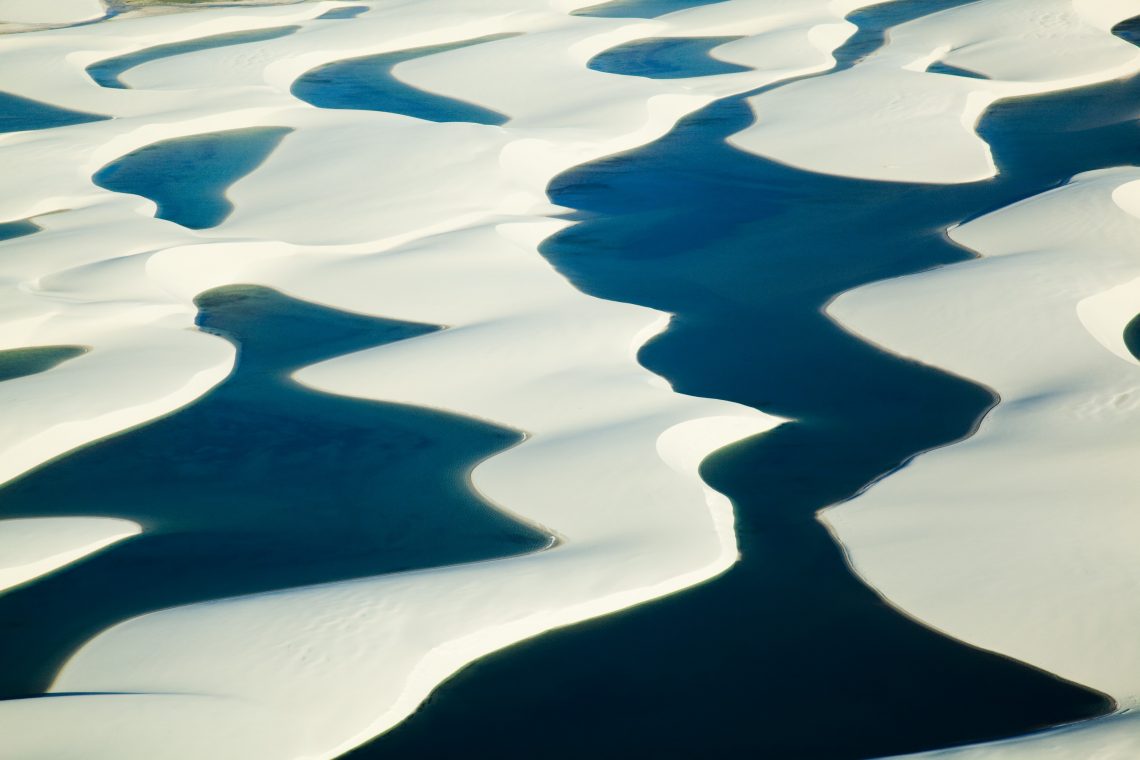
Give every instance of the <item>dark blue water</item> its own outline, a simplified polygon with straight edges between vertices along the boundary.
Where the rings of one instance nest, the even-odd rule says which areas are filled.
[[[665,138],[644,148],[571,170],[551,183],[551,200],[578,209],[581,222],[550,240],[542,252],[576,286],[591,294],[674,312],[671,329],[641,350],[640,361],[685,393],[729,399],[797,420],[773,432],[724,449],[705,461],[701,476],[735,502],[742,561],[715,582],[615,615],[544,635],[473,664],[442,687],[415,716],[351,757],[453,757],[473,749],[496,758],[532,757],[538,745],[544,758],[744,757],[814,759],[869,758],[997,738],[1108,713],[1112,700],[1016,662],[950,640],[898,614],[849,572],[841,551],[814,517],[819,509],[850,498],[919,453],[966,437],[997,400],[987,389],[881,352],[837,328],[821,311],[834,295],[866,283],[964,260],[970,256],[945,238],[946,227],[1056,186],[1080,171],[1140,162],[1140,78],[1050,96],[1003,102],[989,112],[979,129],[992,146],[1003,175],[990,181],[952,187],[872,182],[807,173],[734,150],[723,140],[751,123],[752,115],[740,97],[718,102],[684,120]],[[840,56],[847,65],[870,53],[887,26],[945,3],[897,3],[853,15],[864,31]]]
[[[68,360],[83,354],[88,349],[78,346],[45,346],[18,349],[0,350],[0,382],[40,373],[48,370]]]
[[[1134,357],[1140,360],[1140,315],[1129,322],[1125,329],[1123,337],[1127,348]]]
[[[740,37],[705,37],[701,38],[653,38],[631,42],[599,53],[588,62],[588,68],[598,71],[658,79],[683,78],[746,71],[747,67],[721,61],[711,57],[710,50]]]
[[[1140,16],[1120,22],[1111,30],[1114,34],[1135,45],[1140,43]]]
[[[317,20],[340,20],[353,18],[369,10],[369,6],[349,6],[330,10],[317,17]]]
[[[0,697],[40,693],[69,654],[90,637],[123,619],[171,606],[236,595],[515,554],[548,546],[549,537],[499,513],[471,492],[467,478],[474,464],[519,442],[520,434],[449,414],[323,394],[299,386],[288,377],[293,370],[330,357],[431,332],[433,327],[356,316],[304,303],[263,288],[233,287],[207,292],[198,299],[201,327],[231,339],[241,350],[232,376],[196,403],[165,418],[89,446],[46,465],[0,488],[0,518],[81,515],[120,517],[140,522],[145,533],[27,586],[0,595]],[[39,354],[40,370],[62,355]],[[6,357],[28,370],[32,357]]]
[[[131,69],[148,62],[194,52],[222,47],[263,42],[290,35],[301,27],[288,26],[272,29],[267,29],[218,35],[148,48],[132,53],[100,61],[88,67],[87,72],[96,83],[106,88],[127,89],[120,77]]]
[[[509,117],[495,111],[467,102],[417,89],[393,77],[392,68],[401,62],[506,38],[513,35],[500,34],[449,44],[419,48],[333,62],[309,71],[295,81],[291,91],[294,96],[317,107],[336,109],[371,110],[396,113],[435,122],[467,122],[490,125],[503,125]]]
[[[12,239],[32,234],[38,231],[40,227],[31,221],[23,220],[11,222],[0,223],[0,241]]]
[[[0,91],[0,133],[14,132],[59,127],[105,120],[111,117],[72,111]]]
[[[940,61],[934,63],[927,67],[926,71],[930,73],[939,73],[968,78],[979,79],[990,79],[986,75],[982,74],[958,67]]]
[[[218,225],[232,212],[233,207],[224,194],[231,185],[257,168],[291,130],[286,128],[249,128],[161,141],[129,153],[97,172],[93,178],[94,183],[111,191],[139,195],[153,200],[158,206],[156,217],[174,222],[190,229],[203,229]]]
[[[714,4],[724,0],[612,0],[575,11],[571,15],[582,16],[620,18],[655,18],[670,13],[698,6]]]

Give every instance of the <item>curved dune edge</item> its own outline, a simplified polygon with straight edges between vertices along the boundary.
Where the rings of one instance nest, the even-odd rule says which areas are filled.
[[[0,520],[0,593],[44,575],[140,532],[142,527],[132,521],[110,518],[59,517]]]
[[[186,404],[224,377],[234,361],[229,343],[193,330],[193,296],[219,284],[255,283],[339,309],[451,327],[447,330],[318,364],[296,373],[300,381],[327,391],[449,410],[527,432],[528,441],[480,464],[471,479],[491,502],[560,536],[558,547],[528,556],[365,579],[169,609],[115,625],[84,646],[61,671],[50,698],[0,702],[0,733],[15,756],[152,757],[331,757],[363,742],[409,715],[440,681],[483,654],[538,633],[649,600],[708,579],[730,566],[737,556],[730,503],[701,483],[697,469],[709,451],[778,425],[779,420],[739,405],[680,395],[635,362],[638,348],[667,324],[667,314],[588,297],[571,287],[536,251],[542,240],[565,226],[544,194],[550,178],[574,165],[650,142],[710,100],[831,67],[831,51],[854,29],[829,2],[734,0],[646,21],[571,17],[566,12],[591,3],[496,0],[473,10],[465,0],[437,0],[387,11],[380,5],[348,21],[315,21],[339,3],[202,10],[187,14],[128,17],[83,27],[14,36],[0,42],[0,89],[116,119],[0,138],[13,171],[0,176],[0,219],[36,218],[42,232],[4,243],[1,341],[14,344],[83,344],[93,351],[49,373],[4,384],[25,410],[3,437],[27,456],[7,477],[67,450]],[[255,125],[293,128],[265,163],[226,193],[236,211],[217,228],[193,232],[153,218],[154,203],[94,188],[89,177],[107,162],[159,140]],[[519,36],[401,64],[393,75],[421,89],[469,101],[512,117],[504,127],[430,123],[391,114],[314,109],[287,94],[298,75],[330,61],[505,32]],[[686,80],[651,80],[590,72],[585,62],[606,48],[644,37],[725,35],[746,35],[715,54],[757,70]],[[156,44],[286,24],[302,26],[298,33],[249,48],[219,48],[140,65],[123,76],[129,90],[100,89],[83,72],[92,62]]]
[[[1123,328],[1140,309],[1135,282],[1140,275],[1140,170],[1130,167],[1080,174],[1067,185],[951,229],[952,240],[979,253],[982,258],[857,289],[835,300],[828,312],[842,325],[894,352],[951,371],[992,388],[1002,399],[970,440],[925,455],[854,500],[822,512],[821,517],[847,549],[855,571],[896,606],[947,635],[1020,660],[1110,695],[1120,705],[1121,716],[1036,735],[1023,740],[949,752],[1001,757],[1085,757],[1085,748],[1096,746],[1108,757],[1134,757],[1138,743],[1132,712],[1140,698],[1140,656],[1133,641],[1140,622],[1140,561],[1132,541],[1140,524],[1133,498],[1140,476],[1133,464],[1140,407],[1140,371],[1134,358],[1121,354]]]
[[[988,145],[974,130],[980,118],[995,101],[1100,83],[1140,72],[1140,49],[1110,33],[1115,24],[1140,13],[1139,0],[985,0],[926,16],[892,29],[887,45],[850,69],[828,76],[798,82],[749,98],[758,121],[729,140],[743,150],[810,171],[875,180],[922,183],[965,183],[991,178],[997,173]],[[927,72],[927,67],[938,61],[986,76],[988,80]]]

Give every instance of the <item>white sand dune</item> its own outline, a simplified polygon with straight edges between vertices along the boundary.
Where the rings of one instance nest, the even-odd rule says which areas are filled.
[[[435,0],[373,7],[350,22],[313,20],[339,3],[323,2],[272,8],[210,8],[183,14],[122,17],[85,27],[12,35],[0,41],[0,89],[113,120],[0,137],[9,171],[0,176],[0,219],[36,218],[44,231],[3,244],[0,338],[5,345],[81,344],[92,351],[49,372],[3,384],[17,410],[2,440],[22,457],[3,474],[7,479],[74,447],[176,409],[220,382],[232,366],[233,349],[226,341],[193,330],[193,297],[206,288],[232,283],[262,284],[339,309],[448,326],[447,330],[326,362],[299,372],[300,381],[333,392],[452,410],[527,432],[527,441],[477,467],[473,483],[488,500],[561,538],[555,549],[512,559],[372,578],[165,610],[119,624],[83,646],[60,673],[50,697],[0,703],[3,752],[12,757],[330,757],[368,739],[408,715],[440,681],[478,656],[543,631],[643,602],[715,576],[737,558],[731,506],[696,475],[700,460],[715,448],[773,427],[779,420],[738,405],[680,395],[636,363],[637,348],[668,324],[667,314],[585,296],[573,288],[536,253],[540,241],[564,227],[543,192],[551,177],[575,164],[647,143],[712,99],[832,66],[831,51],[854,29],[831,2],[733,0],[648,21],[573,17],[567,12],[592,2]],[[117,157],[160,140],[256,125],[293,129],[263,166],[229,190],[235,213],[215,229],[192,231],[153,218],[153,203],[92,186],[91,174]],[[412,85],[494,109],[511,117],[504,127],[431,123],[392,114],[314,109],[288,94],[295,78],[325,62],[506,32],[520,35],[399,65],[394,74]],[[659,81],[590,71],[585,63],[600,50],[643,37],[746,34],[716,54],[757,70],[697,79]],[[100,89],[83,71],[93,62],[150,46],[222,33],[295,24],[298,33],[254,46],[219,48],[140,65],[124,76],[127,90]]]
[[[937,630],[980,647],[1002,653],[1111,695],[1125,711],[1140,703],[1140,654],[1134,640],[1140,621],[1140,557],[1134,547],[1140,520],[1135,501],[1140,475],[1134,463],[1140,422],[1140,367],[1122,343],[1123,328],[1140,310],[1140,170],[1131,167],[1084,174],[1065,186],[954,228],[950,237],[984,258],[857,289],[834,302],[828,312],[846,327],[892,350],[992,387],[1002,399],[970,440],[925,455],[855,500],[823,512],[823,518],[846,547],[855,570],[890,601]],[[1042,735],[1024,746],[1001,744],[970,751],[1000,757],[1132,757],[1139,742],[1132,717]],[[1085,754],[1081,747],[1101,747],[1104,754]]]
[[[140,526],[131,521],[109,518],[58,517],[0,520],[0,592],[49,573],[110,545],[140,532]]]
[[[987,108],[998,99],[1038,94],[1111,80],[1140,71],[1140,49],[1110,33],[1115,24],[1140,13],[1140,0],[984,0],[917,19],[892,29],[887,45],[850,69],[833,75],[796,82],[749,99],[758,121],[729,140],[738,148],[806,170],[868,179],[928,183],[960,183],[986,179],[997,173],[988,146],[973,129]],[[989,77],[982,79],[925,71],[936,61]]]
[[[0,384],[4,481],[66,451],[185,406],[224,378],[235,360],[231,344],[193,329],[195,295],[214,286],[248,282],[349,311],[441,325],[450,329],[306,367],[297,379],[320,390],[452,410],[526,432],[528,441],[479,465],[472,480],[486,499],[560,537],[558,547],[529,556],[352,581],[169,609],[124,622],[91,640],[65,666],[48,697],[0,702],[0,757],[331,757],[395,725],[456,669],[511,642],[673,592],[723,572],[736,558],[731,507],[696,476],[700,459],[719,446],[774,427],[780,421],[738,405],[680,395],[635,362],[637,349],[667,324],[668,314],[583,296],[536,252],[541,241],[565,226],[543,192],[551,177],[577,164],[644,144],[711,100],[831,67],[831,53],[855,28],[841,17],[862,4],[819,0],[731,0],[647,21],[568,16],[594,0],[427,0],[379,4],[352,21],[315,21],[338,2],[121,17],[98,24],[0,37],[0,90],[115,119],[1,137],[0,222],[34,217],[43,231],[0,244],[0,346],[85,345],[93,350],[48,372]],[[1071,186],[959,228],[953,235],[987,259],[850,293],[832,306],[833,315],[871,340],[991,385],[1005,400],[971,441],[928,455],[825,518],[851,552],[857,571],[897,605],[948,634],[1022,659],[1134,704],[1140,661],[1126,644],[1136,620],[1128,443],[1137,368],[1119,339],[1139,275],[1127,255],[1138,231],[1131,169],[1084,177]],[[759,124],[733,139],[745,149],[819,171],[883,179],[957,183],[992,175],[993,165],[972,124],[992,100],[1108,79],[1140,69],[1137,50],[1108,34],[1113,22],[1140,11],[1130,0],[989,0],[900,28],[885,49],[848,72],[797,83],[755,98]],[[293,129],[264,165],[229,190],[234,214],[215,229],[191,231],[155,218],[153,202],[96,188],[91,174],[122,155],[161,140],[258,125]],[[394,75],[412,85],[509,115],[504,127],[431,123],[392,114],[314,109],[288,94],[297,77],[327,62],[508,32],[518,36],[400,64]],[[644,37],[744,34],[713,55],[757,70],[695,79],[653,80],[591,72],[585,63],[599,51]],[[84,72],[91,63],[155,45],[286,24],[302,28],[288,37],[149,62],[125,74],[126,90],[99,88]],[[1133,734],[1124,716],[1011,744],[965,750],[1012,757],[1078,757],[1107,741],[1124,758]],[[924,72],[937,59],[993,77],[985,81]]]

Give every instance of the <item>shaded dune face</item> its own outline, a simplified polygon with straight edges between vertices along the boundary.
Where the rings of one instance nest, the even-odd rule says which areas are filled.
[[[94,175],[94,183],[111,191],[144,196],[157,204],[156,217],[174,222],[190,229],[205,229],[218,225],[232,213],[233,206],[224,194],[231,185],[257,168],[291,130],[284,128],[252,128],[213,133],[157,142],[134,151],[109,164]]]
[[[472,103],[417,89],[398,80],[392,74],[393,67],[402,62],[507,38],[515,35],[497,34],[457,43],[418,48],[333,62],[309,71],[296,80],[291,89],[292,95],[319,108],[370,110],[395,113],[435,122],[466,122],[499,126],[509,119],[505,115]]]
[[[444,413],[332,396],[302,388],[288,377],[294,369],[334,356],[431,332],[431,327],[356,316],[297,301],[265,288],[231,287],[207,292],[198,299],[200,327],[228,338],[240,347],[237,365],[231,377],[200,401],[170,416],[87,447],[37,469],[0,489],[0,513],[4,518],[88,515],[132,519],[144,527],[140,536],[0,598],[0,627],[6,644],[0,652],[0,694],[7,698],[45,690],[68,655],[91,636],[122,620],[162,608],[230,596],[510,555],[548,546],[548,537],[494,510],[471,491],[467,474],[476,463],[520,441],[519,434]]]
[[[543,252],[575,285],[591,294],[675,312],[672,328],[642,349],[640,361],[685,393],[736,400],[796,421],[710,456],[701,472],[710,486],[732,497],[743,561],[716,581],[603,620],[548,634],[470,666],[445,686],[419,714],[351,757],[450,757],[464,746],[479,746],[497,757],[527,757],[540,745],[545,757],[678,757],[869,758],[1003,737],[1104,714],[1115,707],[1107,697],[1010,660],[947,639],[894,611],[850,573],[840,550],[815,518],[817,510],[850,498],[920,453],[967,437],[996,400],[988,389],[882,352],[841,330],[821,312],[832,297],[859,285],[970,258],[944,237],[946,227],[1043,191],[1082,171],[1140,161],[1140,142],[1135,114],[1140,82],[1135,78],[1053,95],[999,102],[979,125],[1003,173],[994,180],[955,187],[860,181],[804,172],[736,151],[723,142],[753,118],[742,98],[720,102],[684,120],[666,138],[640,149],[574,169],[551,183],[552,202],[580,209],[581,223],[548,241]],[[912,16],[951,6],[945,2],[898,4],[852,14],[862,30],[836,56],[849,66],[882,45],[883,30]],[[489,701],[495,710],[471,709],[476,700]]]

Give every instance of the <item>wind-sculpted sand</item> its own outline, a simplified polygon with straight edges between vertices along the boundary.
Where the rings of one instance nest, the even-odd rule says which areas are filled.
[[[54,0],[50,3],[39,0],[0,0],[0,29],[5,25],[22,26],[69,24],[100,18],[105,14],[105,8],[101,0]]]
[[[343,3],[323,2],[267,8],[212,8],[167,15],[122,15],[100,23],[7,36],[0,45],[0,90],[113,119],[0,137],[5,157],[0,219],[34,219],[42,231],[4,243],[4,346],[83,345],[91,350],[44,373],[3,384],[18,413],[4,416],[5,480],[86,443],[165,414],[198,398],[230,372],[235,350],[224,339],[192,329],[198,292],[229,283],[259,284],[335,308],[450,327],[434,334],[326,362],[299,372],[300,381],[326,391],[444,409],[524,431],[529,440],[476,468],[473,486],[499,507],[558,536],[557,547],[529,556],[351,581],[169,609],[119,624],[85,645],[62,669],[48,698],[9,700],[0,705],[0,733],[9,756],[158,757],[330,757],[396,724],[452,672],[485,653],[546,630],[652,599],[717,575],[737,557],[731,505],[700,482],[696,467],[716,447],[772,428],[779,420],[737,405],[680,395],[636,363],[637,348],[668,324],[665,313],[586,297],[568,284],[537,252],[539,242],[567,224],[545,198],[546,182],[569,166],[646,143],[710,100],[830,66],[830,51],[854,30],[826,3],[731,2],[648,21],[571,16],[578,3],[440,1],[376,7],[347,21],[317,19]],[[227,191],[234,213],[216,227],[193,231],[155,217],[152,201],[99,189],[91,176],[131,151],[165,140],[251,126],[291,129],[265,163]],[[505,126],[428,122],[390,113],[316,109],[289,95],[294,80],[326,62],[505,33],[515,36],[398,65],[394,75],[414,86],[507,114]],[[765,37],[763,46],[738,39],[716,53],[755,70],[668,82],[591,72],[585,64],[598,52],[636,38],[727,34]],[[298,32],[272,41],[211,49],[138,65],[120,77],[126,89],[98,87],[85,72],[90,64],[145,48],[220,34],[295,25]]]
[[[681,395],[637,363],[637,349],[668,325],[668,314],[582,295],[537,253],[543,240],[569,224],[545,196],[549,180],[572,166],[646,144],[712,100],[825,70],[854,27],[842,17],[871,1],[730,0],[646,20],[573,16],[594,0],[429,0],[393,3],[324,1],[273,7],[213,7],[160,15],[126,13],[101,22],[0,37],[0,91],[111,119],[1,136],[0,222],[32,219],[41,231],[4,242],[0,262],[0,348],[79,344],[91,350],[43,373],[0,383],[0,481],[10,480],[48,460],[191,403],[227,376],[236,358],[231,343],[194,328],[195,295],[226,284],[257,284],[338,309],[448,328],[306,367],[296,379],[324,392],[445,409],[526,433],[527,440],[475,468],[472,484],[489,502],[558,538],[549,550],[505,559],[353,580],[167,609],[115,625],[74,653],[45,697],[0,701],[1,755],[15,757],[333,757],[396,725],[455,671],[486,653],[549,630],[651,600],[716,576],[737,558],[731,504],[698,478],[699,462],[718,447],[773,428],[780,420],[740,405]],[[1125,645],[1135,624],[1126,451],[1136,368],[1119,349],[1133,273],[1126,250],[1136,233],[1128,171],[1102,174],[957,229],[953,238],[989,259],[856,291],[831,307],[835,317],[885,346],[987,383],[1005,400],[973,440],[930,455],[827,516],[863,577],[907,612],[953,636],[1024,660],[1132,703],[1140,662]],[[972,123],[992,100],[1102,80],[1140,70],[1140,53],[1107,31],[1136,8],[1133,2],[1043,2],[990,0],[907,24],[880,53],[849,70],[773,89],[753,99],[760,121],[734,140],[748,150],[821,171],[886,179],[955,183],[990,176],[995,169]],[[178,138],[256,127],[290,130],[265,162],[226,191],[234,211],[216,227],[192,230],[155,217],[153,201],[99,188],[91,178],[107,165],[143,147]],[[375,111],[315,108],[290,95],[297,78],[330,62],[490,36],[504,37],[396,65],[392,74],[409,85],[505,115],[505,124],[440,123]],[[712,55],[749,70],[697,78],[658,80],[593,72],[586,63],[605,50],[636,39],[735,36]],[[76,522],[0,570],[17,584],[133,534],[131,524]],[[99,87],[86,72],[92,64],[152,47],[225,34],[295,26],[290,35],[146,62],[122,73],[123,89]],[[26,25],[87,21],[100,15],[78,1],[50,18],[35,3],[0,0],[0,16]],[[985,74],[990,80],[924,72],[936,61]],[[1063,736],[1067,743],[1123,724],[1115,718]],[[320,19],[330,9],[370,6],[351,20]],[[6,537],[33,528],[0,521],[0,557]]]

